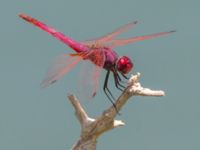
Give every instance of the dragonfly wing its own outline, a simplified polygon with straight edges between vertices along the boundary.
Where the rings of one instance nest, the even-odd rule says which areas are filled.
[[[67,45],[73,49],[77,52],[79,52],[87,50],[88,48],[84,45],[74,40],[69,37],[58,31],[52,27],[51,27],[36,19],[31,17],[24,14],[19,14],[19,18],[20,17],[26,21],[34,25],[44,31],[48,33],[59,40]]]
[[[77,55],[73,55],[72,53],[73,56],[66,54],[62,55],[61,55],[57,57],[56,58],[54,61],[52,65],[47,72],[46,76],[42,82],[41,85],[42,87],[46,87],[54,83],[62,77],[70,70],[81,60],[82,60],[82,57]]]
[[[82,43],[87,44],[89,44],[97,42],[97,43],[101,43],[106,42],[113,39],[115,37],[123,32],[124,32],[133,27],[137,22],[138,21],[133,21],[135,22],[131,22],[125,25],[120,27],[114,31],[106,35],[99,38],[94,39],[85,41]]]
[[[89,58],[82,62],[83,66],[82,65],[81,70],[80,77],[78,83],[79,81],[79,92],[82,98],[86,99],[90,99],[94,97],[96,94],[98,89],[99,81],[99,77],[102,69],[104,65],[105,60],[105,56],[103,52],[104,51],[98,50],[91,50],[91,52],[85,57],[88,57]]]
[[[131,43],[144,40],[150,39],[161,36],[170,34],[171,33],[176,32],[174,31],[170,31],[168,32],[162,32],[154,34],[147,35],[143,36],[134,37],[126,39],[116,39],[109,42],[111,43],[108,43],[108,46],[112,48],[119,46],[120,46]]]

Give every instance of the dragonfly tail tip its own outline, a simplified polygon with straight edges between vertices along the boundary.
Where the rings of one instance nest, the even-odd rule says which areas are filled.
[[[26,16],[22,13],[20,13],[17,15],[21,18],[24,18]]]

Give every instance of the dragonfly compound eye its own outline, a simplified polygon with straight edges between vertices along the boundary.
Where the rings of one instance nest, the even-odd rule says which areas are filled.
[[[123,56],[119,58],[116,64],[116,69],[120,72],[124,74],[125,74],[129,73],[132,69],[133,68],[133,64],[131,60],[129,60],[131,59],[126,56]]]

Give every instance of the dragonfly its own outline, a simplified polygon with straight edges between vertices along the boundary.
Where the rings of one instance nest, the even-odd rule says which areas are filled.
[[[65,35],[54,28],[49,26],[46,24],[30,16],[20,13],[19,17],[48,33],[72,49],[76,53],[66,54],[62,55],[62,57],[58,57],[52,66],[49,70],[46,76],[42,82],[42,86],[46,87],[54,83],[62,77],[67,73],[81,61],[87,60],[94,65],[93,70],[91,67],[91,75],[89,80],[91,87],[91,95],[93,98],[96,94],[99,80],[100,72],[103,69],[107,71],[104,82],[103,89],[105,94],[113,105],[115,98],[112,93],[108,87],[108,82],[111,72],[114,78],[115,87],[121,91],[125,88],[123,80],[128,79],[127,74],[133,69],[134,65],[131,59],[127,56],[119,56],[114,50],[116,47],[139,41],[150,39],[161,36],[167,35],[176,31],[174,30],[146,35],[120,39],[116,39],[115,37],[133,27],[137,24],[137,21],[134,21],[122,26],[110,33],[104,36],[90,40],[82,41],[84,42],[79,42],[75,40],[70,37]]]

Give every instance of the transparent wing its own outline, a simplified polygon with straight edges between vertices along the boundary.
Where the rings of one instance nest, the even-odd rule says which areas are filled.
[[[47,72],[47,73],[44,79],[41,84],[42,87],[46,87],[49,86],[49,85],[54,83],[62,77],[76,65],[79,61],[83,59],[82,57],[75,54],[76,55],[71,54],[73,55],[63,54],[65,55],[61,55],[57,57],[56,58],[52,65]]]
[[[88,53],[86,57],[87,58],[84,62],[83,60],[82,66],[78,83],[79,87],[79,93],[83,99],[89,99],[93,98],[96,94],[98,89],[99,83],[99,77],[102,69],[104,65],[105,59],[104,53],[103,51],[98,49],[99,50],[91,50],[90,53]]]
[[[154,34],[147,35],[143,36],[134,37],[126,39],[117,39],[111,40],[108,44],[107,42],[107,46],[111,47],[112,48],[119,46],[120,46],[131,43],[144,40],[150,39],[161,36],[170,34],[171,33],[176,32],[174,31],[171,31],[167,32],[162,32]]]
[[[94,39],[85,41],[81,43],[87,44],[96,43],[94,42],[101,43],[106,42],[113,39],[115,37],[123,32],[124,32],[133,27],[137,22],[138,21],[133,21],[135,22],[131,22],[121,27],[120,27],[114,31],[106,35],[99,38]]]

